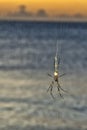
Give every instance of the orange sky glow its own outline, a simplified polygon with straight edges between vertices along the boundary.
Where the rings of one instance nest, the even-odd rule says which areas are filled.
[[[34,13],[38,11],[40,9],[44,9],[50,16],[53,15],[59,15],[64,14],[71,15],[71,16],[76,14],[80,14],[84,16],[87,16],[87,0],[0,0],[0,15],[3,15],[8,13],[9,12],[14,12],[18,11],[18,6],[20,5],[24,5],[26,6],[26,10]]]

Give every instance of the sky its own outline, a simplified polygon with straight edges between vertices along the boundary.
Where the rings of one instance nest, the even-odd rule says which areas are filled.
[[[12,13],[14,14],[15,12],[17,15],[17,11],[19,14],[20,10],[19,6],[21,5],[25,5],[26,6],[26,10],[24,11],[28,12],[32,12],[34,14],[38,12],[38,10],[45,10],[43,11],[51,17],[56,16],[60,16],[64,18],[68,17],[68,16],[72,17],[70,16],[75,16],[75,18],[77,17],[78,19],[78,17],[82,19],[85,19],[82,17],[86,17],[87,15],[87,0],[0,0],[0,18],[1,16],[3,17],[7,17],[5,16],[9,13],[13,14]]]

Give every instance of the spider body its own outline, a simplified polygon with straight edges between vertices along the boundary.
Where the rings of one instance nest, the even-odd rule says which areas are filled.
[[[57,82],[58,82],[58,72],[54,72],[54,81]]]

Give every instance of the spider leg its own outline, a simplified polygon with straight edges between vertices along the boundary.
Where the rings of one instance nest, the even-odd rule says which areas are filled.
[[[51,88],[51,84],[47,90],[47,93]]]
[[[50,91],[50,94],[54,100],[54,97],[52,91],[53,89],[54,81],[52,81],[48,89],[47,88],[47,92]]]
[[[50,94],[54,100],[53,92],[52,94],[53,86],[52,84],[50,91]]]
[[[67,74],[65,73],[60,75],[59,74],[59,78],[64,76],[65,75]]]
[[[57,83],[60,89],[64,92],[68,93],[68,91],[64,90],[60,85],[58,81]]]
[[[54,77],[52,75],[48,73],[48,76],[52,78]]]
[[[47,93],[51,88],[51,83],[49,87],[47,90]]]
[[[60,97],[64,98],[63,97],[63,96],[60,91],[60,85],[58,81],[57,83],[57,87]]]
[[[51,89],[53,84],[54,84],[54,81],[52,81],[51,84],[50,83],[48,90],[47,88],[47,92]]]

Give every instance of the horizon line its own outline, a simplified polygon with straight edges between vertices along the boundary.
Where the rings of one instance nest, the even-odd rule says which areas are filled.
[[[87,19],[83,20],[85,19],[48,19],[44,18],[46,19],[42,18],[41,19],[39,18],[36,19],[34,18],[35,19],[31,18],[26,19],[22,18],[18,18],[20,19],[14,18],[10,18],[12,19],[6,18],[0,18],[0,21],[10,21],[8,22],[13,21],[23,22],[21,21],[28,22],[75,22],[79,23],[77,22],[82,23],[80,22],[85,23],[87,23]]]

